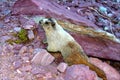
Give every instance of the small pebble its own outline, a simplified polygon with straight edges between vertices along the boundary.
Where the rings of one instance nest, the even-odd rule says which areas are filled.
[[[6,23],[7,23],[11,20],[8,18],[3,21]]]
[[[16,73],[22,74],[22,73],[19,69],[15,70],[18,72]]]
[[[68,10],[70,10],[70,7],[67,7]]]
[[[22,65],[22,61],[18,60],[20,61],[17,61],[13,62],[13,65],[15,69],[20,68]]]
[[[4,26],[1,22],[0,24],[0,28],[3,28]]]
[[[105,31],[109,30],[109,28],[105,26],[104,29]]]
[[[108,16],[111,17],[114,15],[111,13],[109,13]]]
[[[24,46],[19,50],[19,54],[22,54],[26,52],[27,50],[27,48],[28,47]]]
[[[26,25],[22,27],[25,29],[31,29],[35,26],[31,25]]]
[[[7,15],[12,11],[8,9],[4,10],[1,12],[1,13],[5,15]]]
[[[65,71],[68,66],[67,64],[62,62],[62,63],[59,64],[57,68],[60,72],[65,72]]]
[[[21,31],[21,27],[16,27],[15,26],[14,31],[19,32]]]
[[[41,50],[41,48],[35,48],[33,52],[33,54],[36,54],[40,52]]]
[[[104,80],[102,78],[98,77],[98,80]]]
[[[28,66],[23,66],[20,70],[24,72],[25,71],[26,72],[31,71],[32,67],[31,65],[26,65]]]
[[[99,9],[100,12],[107,14],[107,8],[106,8],[102,6],[100,6]]]
[[[29,53],[33,53],[34,48],[32,46],[28,46],[28,51]]]
[[[25,62],[29,62],[29,57],[22,57],[23,61]]]
[[[33,40],[35,36],[34,35],[33,31],[31,30],[28,31],[28,36],[29,40]]]

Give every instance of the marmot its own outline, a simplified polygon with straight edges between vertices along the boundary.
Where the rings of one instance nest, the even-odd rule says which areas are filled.
[[[105,73],[100,69],[94,65],[90,63],[88,58],[84,52],[81,46],[77,43],[73,37],[60,26],[55,19],[51,18],[45,18],[39,21],[40,24],[43,28],[45,32],[47,40],[48,46],[47,45],[47,50],[51,52],[59,52],[57,51],[61,52],[62,55],[65,62],[66,62],[70,65],[77,64],[83,64],[89,66],[90,69],[95,71],[98,75],[100,77],[104,79],[102,80],[107,80],[106,77]]]

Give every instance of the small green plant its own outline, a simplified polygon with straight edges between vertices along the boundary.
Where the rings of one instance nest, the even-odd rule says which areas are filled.
[[[22,43],[25,43],[30,40],[28,39],[27,34],[27,30],[23,29],[21,29],[21,31],[17,33],[13,33],[14,38],[15,37],[18,37],[18,39],[14,40],[10,39],[6,41],[10,44],[16,43],[18,44]]]
[[[28,41],[27,32],[25,29],[21,29],[21,30],[17,35],[20,40],[21,41],[17,40],[17,42],[23,42],[23,43],[27,41]]]

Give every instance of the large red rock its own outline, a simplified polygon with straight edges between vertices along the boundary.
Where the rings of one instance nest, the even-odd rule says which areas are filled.
[[[104,62],[103,62],[96,58],[90,58],[90,62],[98,67],[105,72],[106,76],[107,76],[107,80],[120,80],[120,73],[116,71],[113,67]]]
[[[70,22],[85,26],[89,26],[93,28],[98,28],[94,23],[77,14],[66,9],[65,7],[61,6],[54,2],[50,0],[18,0],[14,5],[13,7],[12,14],[18,15],[17,14],[33,15],[41,15],[47,17],[52,17],[64,20],[70,21]]]
[[[35,54],[35,55],[31,61],[33,64],[39,65],[46,66],[50,64],[54,61],[55,58],[49,53],[45,50],[43,49],[37,48],[39,49],[35,49],[33,53]]]
[[[103,39],[95,37],[91,37],[86,35],[82,35],[75,33],[71,33],[71,34],[75,39],[83,48],[83,49],[87,55],[98,57],[108,59],[116,60],[120,61],[120,43],[115,42],[105,39]]]
[[[68,67],[65,74],[65,80],[98,80],[97,77],[96,73],[95,72],[90,70],[89,67],[88,67],[84,65],[73,65],[69,67]]]

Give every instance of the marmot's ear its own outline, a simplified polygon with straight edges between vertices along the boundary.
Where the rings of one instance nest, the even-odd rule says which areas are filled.
[[[53,18],[48,18],[48,20],[50,20],[52,22],[56,23],[56,20]]]
[[[51,26],[55,28],[56,20],[53,18],[51,18],[47,19],[51,22]]]
[[[52,18],[49,18],[47,19],[51,22],[53,22]]]

